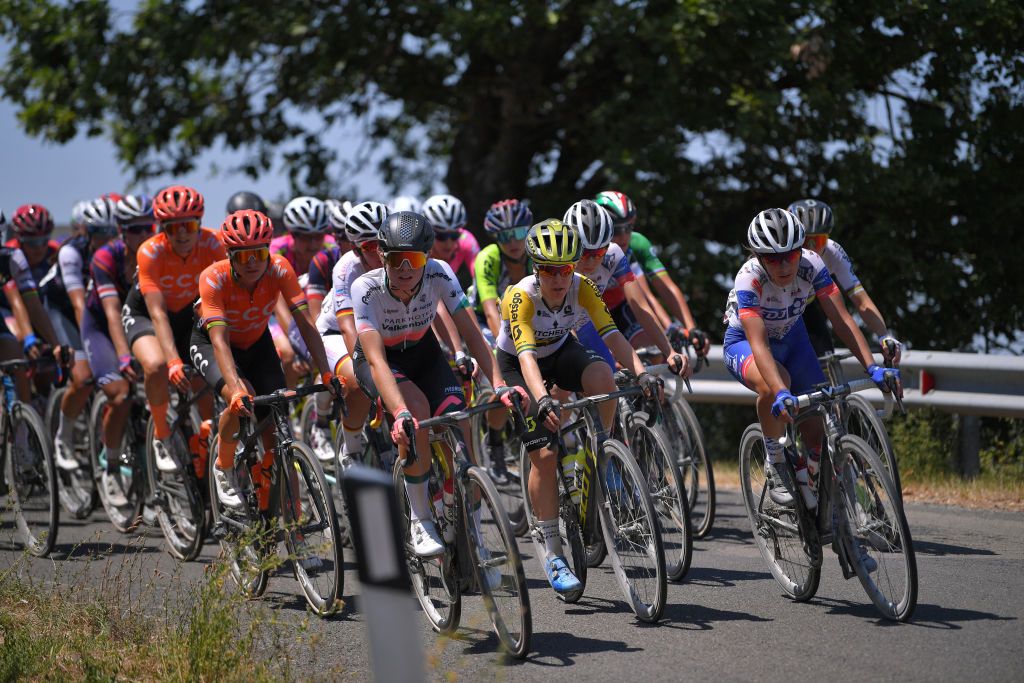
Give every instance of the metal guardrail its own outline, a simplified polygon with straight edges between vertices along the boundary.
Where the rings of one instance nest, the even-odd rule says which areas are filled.
[[[901,371],[905,390],[904,405],[909,408],[932,407],[957,414],[1024,418],[1024,357],[1001,355],[909,350],[903,349]],[[753,404],[754,394],[739,383],[726,370],[722,356],[722,346],[714,345],[709,355],[710,366],[695,374],[692,380],[693,394],[687,395],[687,400],[693,403]],[[859,362],[852,358],[841,361],[847,379],[861,378],[864,374]],[[883,405],[882,391],[872,390],[861,393],[879,408]],[[877,362],[881,363],[881,357],[876,355]]]

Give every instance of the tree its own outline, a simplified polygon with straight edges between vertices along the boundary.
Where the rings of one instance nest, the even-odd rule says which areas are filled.
[[[448,189],[464,199],[475,224],[491,201],[508,196],[529,196],[540,213],[556,215],[571,201],[613,185],[638,201],[643,229],[663,244],[700,317],[711,327],[739,261],[745,226],[759,209],[815,195],[833,204],[838,220],[837,237],[854,256],[864,281],[900,335],[919,347],[966,348],[980,331],[989,345],[1012,339],[1024,326],[1024,289],[1005,254],[1023,201],[1015,191],[1024,141],[1020,42],[1024,11],[1014,0],[969,3],[933,1],[728,0],[395,2],[147,0],[131,18],[118,20],[103,0],[0,0],[0,34],[12,44],[0,81],[28,132],[60,143],[80,131],[110,137],[126,167],[138,177],[188,169],[198,153],[218,142],[249,153],[243,169],[253,175],[266,172],[279,152],[294,187],[326,194],[337,188],[346,172],[321,140],[324,129],[355,116],[376,143],[394,146],[380,168],[389,183],[432,182],[440,162]]]

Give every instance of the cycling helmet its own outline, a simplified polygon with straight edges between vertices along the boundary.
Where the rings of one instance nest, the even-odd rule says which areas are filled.
[[[526,238],[526,251],[534,263],[544,265],[560,265],[578,262],[582,253],[582,244],[577,230],[557,219],[547,219],[531,227]]]
[[[247,191],[240,191],[233,194],[228,200],[226,210],[228,214],[244,210],[254,210],[266,214],[267,209],[266,205],[260,196],[255,193]]]
[[[435,230],[448,231],[455,231],[464,227],[467,221],[466,209],[462,201],[449,194],[440,194],[432,196],[425,201],[423,205],[422,213],[432,225]]]
[[[358,245],[369,241],[379,239],[379,234],[389,215],[388,207],[378,202],[367,201],[357,204],[347,213],[344,223],[344,227],[346,238],[353,243]]]
[[[117,226],[116,215],[116,203],[108,198],[102,197],[84,203],[83,216],[84,222],[90,234],[112,232]]]
[[[150,224],[154,222],[152,199],[145,195],[125,195],[115,204],[115,216],[117,223],[121,225],[144,224]]]
[[[434,229],[430,222],[421,214],[403,211],[389,214],[382,224],[378,234],[382,251],[417,251],[429,254],[434,242]]]
[[[812,234],[830,234],[834,226],[833,221],[833,214],[831,208],[823,202],[813,199],[803,199],[790,204],[787,210],[795,215],[804,226],[807,233]]]
[[[565,212],[562,222],[574,228],[579,232],[584,249],[601,249],[608,246],[612,238],[613,230],[612,218],[608,211],[593,200],[585,199],[574,204]]]
[[[17,208],[12,216],[11,222],[14,235],[19,238],[23,238],[49,235],[54,229],[53,220],[48,210],[40,204],[26,204]]]
[[[177,185],[165,188],[159,191],[153,199],[153,209],[155,219],[160,222],[169,222],[193,218],[202,219],[204,212],[204,199],[202,194],[190,187]]]
[[[298,233],[307,234],[318,234],[326,232],[328,227],[327,208],[324,202],[317,198],[309,196],[301,196],[293,199],[286,205],[283,214],[283,221],[287,230]]]
[[[527,204],[516,199],[507,199],[492,204],[486,213],[483,224],[484,229],[491,234],[520,227],[530,227],[533,222],[532,212]]]
[[[753,219],[748,228],[747,235],[747,242],[752,251],[759,254],[782,253],[791,251],[802,246],[805,238],[805,230],[803,225],[793,213],[779,208],[771,208],[761,212]]]
[[[416,197],[405,195],[395,197],[392,201],[390,212],[409,211],[422,214],[422,208],[421,203]]]
[[[609,212],[614,228],[627,228],[632,229],[636,222],[637,212],[635,205],[626,195],[620,192],[608,190],[598,194],[595,201]]]
[[[71,211],[71,222],[72,226],[81,226],[85,224],[84,215],[84,210],[88,203],[85,201],[80,201],[75,203]]]
[[[223,222],[219,234],[220,240],[226,249],[251,248],[269,245],[273,236],[273,229],[270,219],[262,212],[249,209],[234,212],[227,216]]]

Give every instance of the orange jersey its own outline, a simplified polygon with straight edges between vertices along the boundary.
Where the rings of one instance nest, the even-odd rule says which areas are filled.
[[[228,326],[230,342],[233,347],[245,349],[255,343],[267,328],[279,294],[283,295],[293,312],[306,307],[306,298],[293,269],[285,257],[274,254],[271,259],[267,270],[252,292],[239,284],[232,274],[231,262],[224,259],[210,266],[202,273],[199,284],[202,323],[206,329],[217,326]]]
[[[215,231],[204,227],[200,231],[198,240],[192,252],[185,259],[175,253],[165,233],[160,233],[142,243],[137,253],[139,290],[144,295],[151,292],[162,292],[168,312],[177,312],[194,302],[199,292],[199,278],[204,269],[216,262],[227,258],[226,252]]]

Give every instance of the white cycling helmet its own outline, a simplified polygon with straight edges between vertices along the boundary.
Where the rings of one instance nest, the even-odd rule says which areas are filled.
[[[89,202],[85,201],[80,201],[75,203],[71,211],[71,224],[74,226],[80,226],[85,224],[84,211]]]
[[[455,231],[464,227],[467,221],[466,209],[462,201],[450,194],[441,194],[432,196],[425,201],[422,208],[422,213],[436,230],[447,231]]]
[[[747,236],[748,246],[757,254],[784,253],[798,248],[803,245],[805,237],[805,230],[803,225],[793,213],[780,208],[771,208],[761,212],[753,219],[748,227]]]
[[[563,223],[574,228],[579,232],[584,249],[601,249],[607,247],[611,241],[613,233],[613,224],[611,215],[606,209],[590,199],[583,199],[572,205],[564,214]]]
[[[329,227],[335,232],[337,236],[344,238],[345,220],[347,213],[353,207],[352,202],[333,199],[326,199],[324,201]]]
[[[379,202],[367,201],[353,206],[347,215],[345,223],[345,233],[348,240],[357,245],[370,241],[380,239],[379,232],[390,213],[387,206]]]
[[[401,195],[394,198],[391,203],[390,208],[390,212],[408,211],[410,212],[421,213],[422,209],[421,203],[417,198],[406,195]]]
[[[120,225],[153,224],[154,218],[152,201],[147,195],[125,195],[115,204],[115,218]]]
[[[111,199],[101,197],[84,203],[82,214],[83,222],[91,232],[100,232],[113,230],[117,228],[116,217],[116,203]]]
[[[283,214],[283,221],[287,231],[309,234],[318,234],[326,232],[328,227],[327,208],[324,202],[317,198],[309,196],[301,196],[293,199],[286,205]]]

